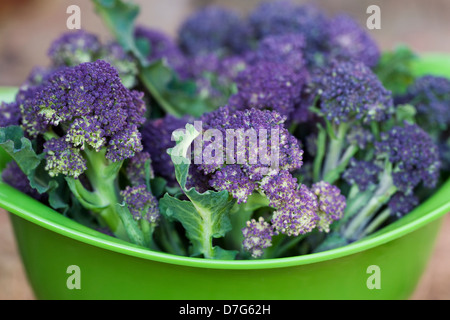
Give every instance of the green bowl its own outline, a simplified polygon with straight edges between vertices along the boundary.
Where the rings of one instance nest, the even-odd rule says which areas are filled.
[[[37,299],[122,299],[189,300],[196,299],[257,300],[280,299],[288,300],[307,299],[408,299],[414,291],[430,257],[444,215],[450,211],[450,179],[427,200],[409,214],[372,235],[349,245],[324,252],[295,257],[264,260],[240,261],[223,261],[177,256],[148,250],[103,234],[79,224],[5,184],[0,182],[0,206],[9,211],[17,243],[28,278]],[[0,157],[0,166],[8,160]]]

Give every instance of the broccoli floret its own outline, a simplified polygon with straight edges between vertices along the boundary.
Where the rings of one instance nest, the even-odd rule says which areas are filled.
[[[261,63],[250,65],[244,70],[239,73],[235,81],[238,92],[229,98],[228,105],[238,110],[244,110],[250,107],[259,108],[257,109],[275,111],[284,116],[289,116],[295,109],[296,105],[300,99],[300,93],[305,82],[306,78],[303,72],[297,72],[290,66],[286,64],[267,61],[262,61]]]
[[[380,51],[376,43],[365,29],[361,27],[359,23],[350,16],[345,14],[340,14],[331,19],[328,24],[328,36],[331,56],[349,60],[350,61],[359,61],[370,67],[376,66],[380,58]]]
[[[345,196],[341,194],[341,192],[339,188],[329,183],[324,181],[320,181],[312,185],[311,191],[317,196],[318,200],[318,211],[317,209],[318,221],[317,226],[319,231],[330,232],[330,226],[334,221],[339,220],[343,217],[346,206],[346,200]]]
[[[231,10],[217,6],[210,5],[203,8],[197,11],[187,18],[181,26],[178,33],[178,39],[181,49],[188,55],[197,55],[211,52],[220,51],[227,53],[241,53],[247,50],[249,46],[249,29],[245,22],[238,14]]]
[[[121,78],[124,85],[128,88],[132,88],[136,83],[136,78],[138,71],[136,62],[132,56],[126,53],[120,45],[115,40],[104,45],[97,36],[84,30],[77,30],[69,32],[63,34],[52,43],[48,52],[48,55],[51,60],[51,69],[58,69],[64,67],[69,67],[76,66],[82,63],[91,62],[98,60],[103,60],[109,63],[116,68]]]
[[[52,177],[63,175],[72,191],[85,208],[95,213],[101,224],[105,224],[119,237],[127,239],[127,236],[117,212],[116,205],[121,202],[119,191],[119,173],[124,164],[124,160],[132,158],[143,150],[139,128],[145,121],[146,106],[142,100],[142,92],[128,90],[122,83],[116,69],[102,59],[94,62],[83,63],[74,67],[66,67],[56,72],[40,85],[27,94],[28,98],[21,102],[22,125],[30,137],[45,137],[44,150],[46,164],[45,168]],[[80,179],[82,175],[87,178],[87,185]],[[136,159],[129,161],[135,166]]]
[[[249,52],[246,56],[249,65],[254,65],[266,61],[277,63],[283,63],[288,65],[296,71],[301,72],[306,66],[306,61],[305,63],[303,52],[306,46],[305,39],[302,34],[284,34],[278,35],[269,36],[261,40],[256,50]]]
[[[159,212],[157,199],[148,191],[145,185],[139,185],[133,187],[127,186],[125,190],[121,191],[121,195],[123,198],[135,220],[139,221],[142,219],[155,226],[159,219]]]
[[[314,74],[313,79],[313,85],[316,95],[316,106],[315,111],[326,124],[326,129],[322,126],[319,131],[318,148],[321,152],[317,153],[324,158],[315,158],[315,180],[321,179],[333,183],[347,166],[350,159],[358,150],[361,143],[365,145],[368,141],[360,141],[356,143],[352,140],[359,131],[364,130],[373,123],[386,121],[392,117],[394,113],[393,99],[390,92],[386,90],[373,72],[362,62],[351,63],[351,62],[334,61],[329,68],[324,68]],[[350,133],[350,141],[346,137]],[[326,140],[329,141],[326,147]]]
[[[441,164],[438,149],[430,135],[417,125],[405,122],[403,126],[395,126],[387,132],[381,133],[380,140],[375,142],[375,154],[371,162],[353,161],[351,167],[344,173],[344,179],[353,185],[354,192],[350,192],[349,202],[360,203],[359,207],[354,205],[346,214],[353,219],[341,230],[345,238],[349,240],[356,240],[368,233],[363,229],[373,230],[375,225],[379,226],[383,222],[390,216],[400,216],[405,214],[416,204],[414,193],[419,184],[431,189],[435,187],[439,178]],[[375,224],[367,225],[372,218],[379,214]],[[379,212],[387,203],[389,210],[382,213]]]
[[[272,245],[273,229],[269,223],[265,221],[263,217],[260,217],[258,220],[252,219],[246,223],[246,227],[242,229],[242,231],[244,238],[243,243],[243,247],[246,251],[250,252],[253,257],[257,258],[263,255],[265,249]]]
[[[71,66],[75,66],[87,62],[92,62],[99,56],[102,46],[101,42],[97,36],[83,30],[78,30],[71,32],[67,32],[63,34],[58,38],[52,42],[48,51],[48,55],[50,58],[54,67]]]
[[[263,2],[252,11],[249,16],[249,21],[253,35],[257,40],[261,40],[269,36],[278,35],[295,34],[299,34],[303,35],[306,43],[305,59],[310,67],[323,63],[323,55],[328,49],[328,43],[327,28],[329,21],[325,14],[318,8],[314,5],[308,4],[298,6],[290,1],[282,1]]]

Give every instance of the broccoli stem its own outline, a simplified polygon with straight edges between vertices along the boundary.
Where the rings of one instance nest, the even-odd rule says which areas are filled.
[[[120,203],[118,181],[118,174],[123,162],[112,163],[105,157],[106,149],[104,148],[99,152],[86,148],[84,154],[87,161],[87,169],[85,173],[93,189],[93,193],[97,195],[97,203],[98,209],[92,209],[110,229],[117,237],[124,240],[128,240],[127,233],[118,213],[116,209],[116,204]]]
[[[362,208],[350,222],[348,226],[343,230],[343,236],[348,239],[354,239],[360,231],[362,229],[363,229],[370,220],[370,219],[397,191],[397,187],[393,183],[393,181],[390,168],[387,168],[383,173],[379,186],[365,207]]]
[[[379,214],[376,217],[366,228],[363,232],[361,232],[360,238],[362,238],[378,229],[390,216],[392,211],[388,208],[384,210]]]
[[[322,180],[334,169],[338,167],[341,157],[343,147],[344,147],[346,135],[350,127],[349,123],[343,123],[338,126],[337,130],[334,130],[335,134],[337,131],[336,137],[329,140],[327,151],[326,153],[324,165],[322,173]]]

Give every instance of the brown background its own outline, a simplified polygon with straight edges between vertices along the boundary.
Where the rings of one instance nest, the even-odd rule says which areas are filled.
[[[33,66],[48,64],[46,53],[51,42],[61,33],[65,31],[67,18],[66,9],[69,5],[78,5],[81,9],[82,28],[96,33],[104,39],[108,38],[109,34],[93,10],[90,0],[0,0],[0,86],[17,86],[25,79]],[[430,1],[416,0],[320,0],[316,2],[329,13],[346,12],[352,14],[364,25],[367,18],[366,9],[369,5],[375,4],[381,7],[382,29],[370,31],[383,50],[390,50],[400,43],[407,44],[417,52],[450,52],[450,0],[434,0]],[[135,0],[141,7],[141,13],[138,19],[140,23],[157,28],[175,37],[180,21],[199,6],[208,3],[215,3],[239,10],[244,14],[261,1],[255,0],[219,0],[215,1],[197,0]],[[34,299],[33,295],[28,285],[17,250],[7,214],[0,208],[0,299]],[[450,216],[446,216],[428,267],[412,299],[450,299]],[[306,1],[293,1],[301,3]]]

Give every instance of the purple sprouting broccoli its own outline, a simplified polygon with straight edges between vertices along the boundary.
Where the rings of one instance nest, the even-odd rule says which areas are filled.
[[[324,181],[320,181],[312,185],[311,191],[317,196],[318,202],[318,211],[317,209],[318,221],[317,226],[319,231],[330,232],[330,225],[335,221],[339,220],[343,217],[346,206],[346,200],[345,196],[341,194],[341,192],[339,188],[329,183]]]
[[[226,191],[237,200],[237,207],[242,206],[244,213],[247,204],[257,202],[273,209],[270,222],[256,221],[250,220],[244,230],[244,249],[250,252],[254,256],[260,256],[264,246],[270,246],[269,235],[281,234],[286,236],[296,237],[312,231],[321,219],[318,198],[306,185],[298,183],[291,173],[303,167],[303,152],[297,139],[288,132],[284,125],[286,118],[274,111],[262,110],[253,108],[241,111],[225,106],[202,117],[202,134],[204,143],[201,164],[197,165],[198,169],[208,176],[210,187],[217,191]],[[264,239],[255,239],[260,235]],[[226,148],[222,145],[226,140]],[[264,227],[264,230],[254,229]]]
[[[225,54],[238,54],[247,50],[249,46],[249,41],[250,31],[244,20],[238,14],[231,10],[217,6],[207,6],[190,15],[182,24],[178,33],[178,39],[180,47],[189,56],[219,51]]]
[[[118,204],[122,202],[119,190],[119,175],[126,160],[134,157],[143,150],[139,128],[145,121],[146,106],[143,101],[141,92],[129,90],[123,85],[116,69],[102,59],[72,67],[66,67],[56,72],[34,90],[25,101],[21,102],[22,125],[27,135],[33,138],[44,138],[45,168],[51,177],[63,176],[74,195],[84,207],[94,213],[101,225],[107,225],[115,235],[123,239],[128,239],[128,235],[118,211]],[[129,162],[134,163],[134,159]]]
[[[375,144],[377,157],[382,156],[386,158],[394,165],[392,173],[393,184],[401,191],[408,195],[422,182],[427,189],[435,187],[439,177],[440,163],[438,149],[430,135],[417,125],[405,123],[403,127],[395,127],[387,133],[381,133],[381,140]]]
[[[371,186],[375,187],[377,184],[379,175],[383,169],[373,162],[366,161],[362,160],[351,159],[349,166],[345,172],[343,173],[342,178],[350,185],[357,185],[360,191],[365,191]]]
[[[412,193],[408,195],[401,192],[397,192],[389,201],[388,206],[389,214],[397,217],[401,217],[411,212],[419,203],[419,198]]]
[[[284,126],[285,118],[275,112],[265,110],[249,109],[242,111],[236,111],[226,106],[205,115],[202,118],[203,132],[208,133],[215,133],[227,138],[227,160],[220,154],[204,152],[201,169],[206,174],[212,174],[210,184],[219,186],[233,194],[239,195],[238,202],[245,202],[252,186],[261,182],[266,177],[283,170],[292,171],[301,167],[303,151],[299,147],[298,140],[287,131]],[[234,192],[233,188],[245,181],[242,177],[247,177],[248,193]],[[213,148],[213,141],[205,144],[204,149]],[[228,176],[228,184],[219,177]],[[234,138],[231,132],[236,133]],[[254,144],[259,141],[258,145]]]
[[[307,79],[306,75],[302,72],[297,72],[287,64],[264,61],[263,62],[249,66],[244,70],[239,73],[235,81],[237,89],[237,93],[231,96],[228,103],[229,106],[238,110],[243,110],[254,107],[259,109],[275,111],[283,116],[288,116],[294,112],[296,105],[299,101],[302,88]]]
[[[382,122],[391,118],[394,113],[393,100],[390,91],[386,90],[371,69],[361,62],[348,62],[334,61],[330,66],[315,73],[312,81],[316,96],[315,112],[323,121],[328,122],[327,129],[322,127],[319,131],[318,149],[323,151],[318,154],[324,155],[324,159],[317,159],[315,170],[315,181],[324,180],[331,182],[336,181],[347,165],[351,157],[356,153],[360,146],[347,139],[347,135],[353,130],[359,130],[375,122]],[[326,146],[326,137],[331,135],[332,137]]]
[[[136,77],[138,72],[137,68],[137,64],[133,57],[124,51],[122,47],[116,42],[111,42],[107,44],[103,44],[97,36],[84,30],[77,30],[64,33],[51,44],[48,54],[51,60],[51,70],[67,67],[77,66],[82,63],[89,62],[93,62],[97,60],[104,60],[116,68],[121,78],[124,85],[128,88],[132,88],[136,83]]]
[[[349,201],[355,205],[345,213],[353,219],[341,230],[345,238],[349,240],[358,239],[381,224],[391,215],[398,216],[406,214],[413,206],[412,204],[416,203],[414,193],[420,185],[429,188],[435,187],[439,178],[441,164],[438,149],[430,135],[417,125],[405,122],[402,126],[395,126],[387,132],[381,132],[380,140],[375,142],[375,154],[370,164],[363,161],[354,161],[349,169],[343,174],[346,181],[353,184],[350,192]],[[388,203],[389,212],[379,213]],[[374,216],[378,216],[371,225],[367,227],[368,223]]]
[[[247,251],[251,253],[252,257],[257,258],[263,256],[264,250],[272,245],[273,227],[269,223],[265,221],[263,217],[260,217],[258,220],[252,219],[246,223],[246,227],[242,231],[244,237],[243,244],[243,248]]]
[[[446,130],[450,125],[450,115],[448,111],[450,108],[450,80],[439,76],[427,75],[417,78],[413,84],[409,86],[405,95],[396,98],[396,103],[407,103],[413,105],[416,109],[418,115],[417,119],[421,126],[426,128],[430,133],[437,129],[440,131]]]
[[[265,38],[260,41],[256,50],[247,53],[246,58],[249,64],[252,65],[257,64],[263,61],[266,61],[278,63],[284,63],[288,65],[293,69],[299,72],[306,68],[306,64],[303,53],[306,46],[305,39],[303,34],[291,34],[273,35]]]
[[[19,125],[21,117],[20,112],[20,108],[18,104],[19,103],[14,102],[8,103],[4,102],[0,102],[0,127],[5,127],[13,125]]]
[[[385,121],[393,112],[393,99],[390,91],[386,90],[371,69],[362,63],[358,62],[335,62],[328,68],[324,68],[323,71],[315,75],[313,81],[320,99],[319,107],[323,115],[327,120],[337,124],[344,123],[353,123],[360,120],[364,123],[372,121]]]
[[[156,225],[159,219],[159,212],[157,199],[148,190],[145,185],[132,186],[134,187],[127,186],[125,190],[121,191],[121,195],[123,198],[135,220],[145,220],[152,225]]]
[[[380,57],[380,51],[375,41],[365,29],[354,19],[350,16],[345,14],[340,14],[331,19],[328,25],[328,35],[330,50],[330,55],[336,58],[344,59],[353,62],[359,61],[372,68],[376,66]]]
[[[174,166],[168,153],[167,150],[175,146],[175,142],[172,138],[173,132],[179,129],[183,129],[190,120],[193,120],[188,117],[178,118],[171,115],[166,115],[164,118],[154,119],[147,120],[141,129],[144,151],[149,153],[151,157],[153,169],[156,175],[165,179],[170,187],[177,184],[175,176]]]
[[[155,176],[152,165],[151,155],[147,152],[140,152],[135,154],[136,155],[129,159],[129,162],[126,168],[126,175],[130,182],[132,186],[136,186],[145,185],[148,179],[153,179]]]
[[[328,23],[328,17],[318,8],[311,4],[302,5],[298,6],[290,1],[280,0],[282,1],[266,1],[262,3],[251,12],[249,16],[249,21],[253,35],[257,40],[261,40],[269,36],[278,35],[295,34],[299,34],[303,36],[306,43],[305,58],[309,66],[312,66],[323,63],[323,56],[328,50],[328,40],[327,35]]]
[[[147,58],[149,62],[154,62],[158,60],[164,59],[169,66],[178,73],[180,77],[185,78],[186,74],[185,70],[187,66],[187,59],[175,41],[163,32],[140,25],[135,28],[134,37],[139,41],[146,41],[149,46],[149,52],[146,58]]]
[[[280,67],[282,70],[289,69],[288,73],[292,73],[292,79],[285,85],[292,85],[293,82],[297,83],[292,86],[292,91],[293,97],[284,95],[280,102],[284,99],[291,99],[289,110],[291,110],[288,117],[290,122],[299,123],[307,122],[312,117],[309,108],[313,103],[312,95],[308,94],[308,89],[307,85],[310,81],[310,77],[304,55],[304,50],[306,46],[305,39],[302,34],[281,34],[268,36],[259,42],[258,49],[250,52],[246,55],[246,59],[249,65],[254,65],[268,63],[284,64],[287,67]],[[276,70],[273,74],[275,80],[280,72]],[[266,82],[269,83],[273,82],[273,79]],[[240,86],[246,86],[248,83],[245,83]],[[256,91],[255,87],[250,88]],[[281,74],[285,72],[281,70]],[[276,89],[274,87],[271,91]]]
[[[1,174],[2,181],[16,189],[41,202],[45,202],[47,198],[46,194],[41,194],[33,188],[30,185],[29,179],[26,175],[17,164],[15,161],[10,161],[3,170]]]
[[[414,83],[408,87],[406,93],[396,98],[396,104],[409,104],[415,107],[417,114],[415,119],[420,126],[430,133],[434,141],[439,147],[444,170],[450,170],[450,156],[449,152],[450,148],[450,80],[441,76],[426,75],[416,79]]]
[[[296,178],[292,177],[287,171],[282,171],[277,175],[263,181],[261,188],[263,192],[269,200],[270,206],[276,209],[273,213],[271,221],[276,234],[284,234],[288,236],[297,236],[306,234],[310,232],[316,227],[319,220],[318,214],[318,205],[316,196],[304,185],[299,185]]]
[[[95,35],[83,30],[76,30],[71,32],[63,33],[60,37],[53,41],[48,51],[48,55],[50,58],[54,67],[71,66],[75,66],[82,63],[95,61],[100,54],[102,47],[100,39]]]

